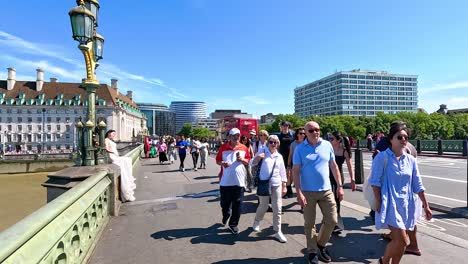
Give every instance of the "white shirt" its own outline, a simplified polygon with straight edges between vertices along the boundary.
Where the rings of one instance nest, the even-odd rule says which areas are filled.
[[[266,152],[268,152],[268,148],[267,145],[268,141],[266,139],[265,143],[262,143],[260,140],[258,144],[258,149],[256,150],[256,154]]]
[[[277,151],[272,155],[266,147],[265,152],[265,157],[262,162],[260,170],[260,174],[259,176],[261,180],[267,180],[270,176],[274,165],[276,160],[276,164],[272,175],[270,181],[270,186],[280,186],[283,182],[287,182],[286,170],[285,167],[282,155]],[[263,152],[259,152],[254,156],[256,157]]]

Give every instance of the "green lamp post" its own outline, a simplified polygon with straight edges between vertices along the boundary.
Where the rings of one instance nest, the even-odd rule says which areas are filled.
[[[100,149],[96,150],[93,144],[93,132],[96,127],[96,112],[95,108],[96,102],[96,90],[99,86],[99,83],[95,76],[95,71],[98,66],[98,62],[102,57],[103,52],[104,38],[95,31],[98,24],[97,19],[100,5],[97,0],[77,0],[77,7],[72,8],[69,12],[71,23],[73,39],[79,42],[79,48],[84,56],[86,67],[86,78],[82,80],[81,87],[87,90],[87,114],[83,128],[77,131],[81,133],[78,137],[84,145],[81,153],[82,165],[87,166],[91,166],[104,161],[96,157],[97,153],[101,151]]]

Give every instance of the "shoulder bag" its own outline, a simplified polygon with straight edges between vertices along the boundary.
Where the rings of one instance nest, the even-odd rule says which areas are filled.
[[[275,160],[272,170],[268,179],[264,180],[258,180],[257,193],[258,196],[269,196],[271,195],[270,180],[274,171],[276,164],[276,157]],[[259,179],[259,174],[258,177]]]

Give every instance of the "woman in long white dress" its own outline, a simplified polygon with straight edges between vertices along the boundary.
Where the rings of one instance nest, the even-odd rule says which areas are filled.
[[[106,149],[111,160],[113,164],[115,164],[120,167],[121,171],[120,181],[121,197],[123,202],[130,201],[135,201],[134,192],[135,187],[136,189],[135,179],[132,172],[133,168],[132,161],[130,157],[121,157],[119,156],[116,144],[113,140],[116,135],[116,130],[109,130],[106,134],[105,145]]]

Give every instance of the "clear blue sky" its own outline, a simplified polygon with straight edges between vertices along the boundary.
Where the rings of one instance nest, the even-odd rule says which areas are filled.
[[[450,109],[468,107],[468,21],[467,16],[468,0],[443,1],[437,0],[348,1],[302,0],[295,1],[265,0],[177,0],[137,1],[101,0],[98,32],[105,37],[104,57],[97,71],[100,82],[110,84],[110,78],[118,78],[120,91],[133,90],[136,102],[169,104],[176,100],[194,100],[207,102],[209,112],[218,109],[237,109],[260,116],[269,112],[276,114],[294,112],[293,89],[338,71],[355,69],[380,70],[402,74],[414,74],[419,76],[419,106],[430,112],[437,110],[439,104],[446,103]],[[17,0],[2,2],[2,17],[0,21],[0,79],[6,79],[7,67],[14,66],[17,70],[17,80],[35,80],[35,69],[39,66],[44,69],[46,78],[57,77],[61,81],[79,82],[85,76],[84,61],[75,41],[72,40],[68,11],[76,5],[74,0],[46,0],[40,1]]]

